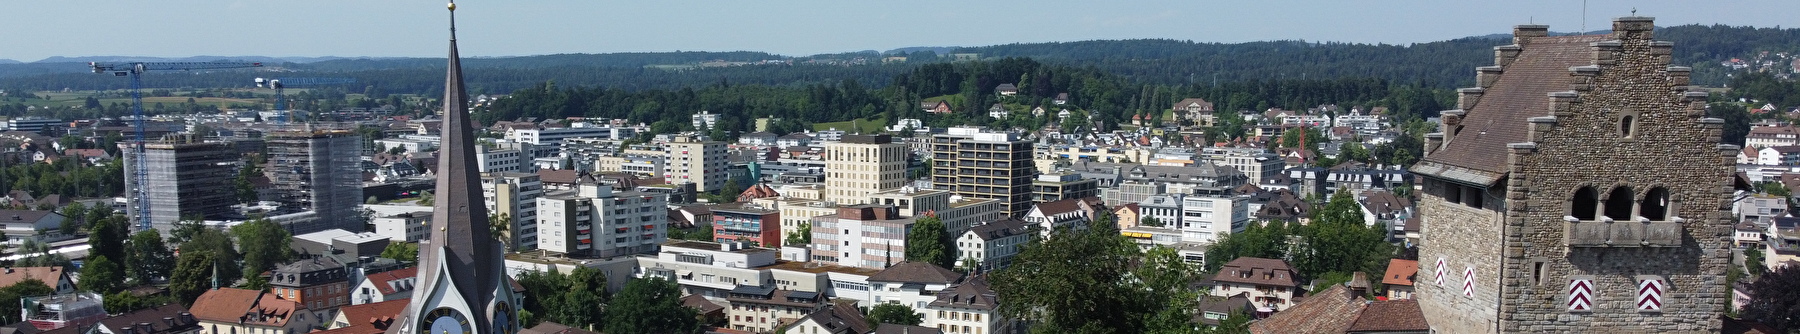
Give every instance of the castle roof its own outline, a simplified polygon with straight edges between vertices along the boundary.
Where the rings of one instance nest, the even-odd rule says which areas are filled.
[[[1547,98],[1549,93],[1569,90],[1568,78],[1571,67],[1590,65],[1594,56],[1589,44],[1606,40],[1606,35],[1525,37],[1519,54],[1481,95],[1480,102],[1467,111],[1457,128],[1446,130],[1452,133],[1441,148],[1425,157],[1413,170],[1418,173],[1484,185],[1498,181],[1507,171],[1507,154],[1495,154],[1508,151],[1507,144],[1527,141],[1528,118],[1551,115]]]

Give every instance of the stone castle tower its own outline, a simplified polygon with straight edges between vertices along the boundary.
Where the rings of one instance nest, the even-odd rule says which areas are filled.
[[[1425,158],[1412,168],[1424,187],[1420,210],[1424,223],[1417,299],[1437,333],[1588,332],[1719,332],[1728,297],[1725,276],[1730,264],[1731,219],[1724,205],[1732,200],[1735,146],[1720,144],[1722,120],[1704,117],[1705,92],[1689,91],[1689,68],[1670,66],[1672,43],[1652,41],[1653,20],[1644,16],[1614,19],[1612,34],[1550,37],[1546,25],[1515,26],[1513,44],[1495,47],[1495,66],[1476,68],[1477,87],[1459,90],[1459,110],[1443,111],[1441,132],[1428,135]]]

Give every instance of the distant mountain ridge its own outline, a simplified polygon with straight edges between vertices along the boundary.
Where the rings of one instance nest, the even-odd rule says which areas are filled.
[[[198,62],[221,61],[235,61],[277,63],[312,63],[324,61],[347,59],[393,59],[393,57],[344,57],[334,56],[312,57],[281,57],[259,56],[207,56],[173,57],[119,56],[78,56],[74,57],[54,56],[29,63],[77,63],[100,62]],[[13,63],[22,63],[14,61]]]

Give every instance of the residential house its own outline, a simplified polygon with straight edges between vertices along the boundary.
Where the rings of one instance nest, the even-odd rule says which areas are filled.
[[[905,325],[889,323],[881,323],[869,334],[943,334],[950,333],[941,330],[923,326]]]
[[[1019,246],[1031,240],[1031,225],[1015,218],[1007,218],[973,227],[956,238],[955,242],[958,253],[958,265],[962,266],[965,261],[973,261],[976,265],[975,270],[984,272],[1006,268],[1020,251]]]
[[[193,334],[202,332],[202,328],[195,317],[179,304],[170,304],[151,308],[133,311],[101,319],[91,325],[69,326],[41,332],[43,334]]]
[[[961,279],[964,275],[930,263],[905,261],[884,269],[868,278],[871,288],[871,294],[874,298],[873,304],[887,303],[904,305],[910,307],[916,311],[925,309],[926,305],[936,299],[935,294],[946,289],[952,284]]]
[[[1137,226],[1140,224],[1139,203],[1124,203],[1126,204],[1116,206],[1111,212],[1120,228],[1124,228]]]
[[[1340,285],[1331,287],[1306,299],[1306,301],[1288,310],[1254,322],[1250,326],[1250,333],[1257,334],[1289,333],[1404,334],[1424,334],[1432,332],[1429,323],[1423,314],[1417,301],[1413,300],[1381,301],[1369,302],[1348,288]]]
[[[855,303],[835,303],[831,306],[819,309],[807,315],[790,327],[787,333],[811,334],[862,334],[871,332],[872,328]]]
[[[949,114],[954,112],[950,105],[945,101],[929,101],[922,104],[924,111],[936,114]]]
[[[1382,283],[1387,292],[1386,297],[1391,300],[1406,299],[1412,299],[1414,292],[1413,287],[1418,270],[1418,260],[1391,259],[1386,271],[1382,278]]]
[[[76,288],[69,275],[62,266],[50,266],[48,267],[6,267],[0,270],[0,288],[10,287],[28,279],[36,279],[42,282],[59,294],[74,293]]]
[[[1384,228],[1387,236],[1390,240],[1404,237],[1404,220],[1416,215],[1413,209],[1411,201],[1388,191],[1369,190],[1356,194],[1356,200],[1359,205],[1363,220],[1366,225],[1373,227]]]
[[[745,134],[739,136],[738,143],[740,144],[756,146],[767,146],[776,145],[777,134],[759,131]]]
[[[1301,291],[1294,271],[1284,260],[1249,257],[1241,257],[1225,263],[1215,275],[1201,284],[1211,286],[1211,295],[1225,297],[1247,293],[1250,299],[1258,308],[1258,313],[1279,312],[1295,305],[1294,297]]]
[[[925,327],[934,327],[944,333],[969,334],[1004,333],[1011,331],[1011,322],[1005,319],[999,312],[1000,301],[984,275],[968,276],[953,286],[936,293],[935,298],[921,310],[925,315],[921,325]]]
[[[1247,294],[1241,292],[1240,294],[1227,297],[1208,295],[1202,296],[1199,305],[1199,316],[1197,322],[1209,326],[1218,326],[1225,320],[1235,315],[1252,316],[1256,307],[1251,303]]]
[[[405,299],[409,299],[417,283],[417,266],[408,268],[386,271],[367,275],[362,281],[357,284],[351,297],[351,304],[356,305]]]
[[[308,259],[303,259],[281,265],[273,270],[268,280],[270,293],[292,302],[300,304],[304,309],[322,312],[316,316],[323,316],[329,311],[350,303],[350,284],[348,280],[350,274],[345,265],[330,257],[316,256]]]
[[[1785,125],[1777,126],[1758,126],[1751,128],[1746,137],[1745,147],[1750,147],[1761,148],[1779,146],[1789,146],[1800,145],[1800,129],[1793,126]]]
[[[327,330],[312,333],[315,334],[383,334],[395,320],[395,316],[401,313],[410,302],[410,298],[362,304],[342,307],[325,325]]]
[[[1070,94],[1065,92],[1059,93],[1052,99],[1052,104],[1057,105],[1064,105],[1070,102]]]
[[[1011,83],[1003,83],[996,86],[995,91],[998,95],[1003,96],[1012,96],[1018,94],[1019,90],[1017,86]]]
[[[781,290],[770,287],[743,285],[730,291],[727,300],[730,306],[727,312],[729,328],[740,330],[758,332],[770,332],[797,321],[802,317],[825,305],[825,299],[820,293],[812,291],[803,291]]]
[[[200,324],[202,334],[306,333],[318,328],[327,320],[320,317],[301,303],[281,298],[275,294],[262,291],[231,288],[218,288],[203,293],[192,304],[190,311]]]
[[[1201,98],[1188,98],[1176,102],[1172,108],[1177,114],[1186,119],[1191,120],[1198,126],[1210,126],[1214,121],[1214,104]]]
[[[4,233],[4,243],[12,245],[19,245],[28,240],[43,243],[65,239],[74,238],[74,235],[63,235],[57,232],[65,217],[53,211],[45,210],[0,210],[0,233]],[[46,231],[46,233],[39,233],[39,231]]]
[[[1022,219],[1045,237],[1049,237],[1059,229],[1068,229],[1075,230],[1087,228],[1086,223],[1090,221],[1092,217],[1087,215],[1082,211],[1077,198],[1057,201],[1038,203],[1031,208]]]
[[[1733,237],[1734,247],[1743,248],[1751,248],[1760,247],[1760,244],[1764,238],[1763,229],[1758,227],[1754,222],[1745,221],[1735,225],[1734,228],[1735,232]]]
[[[1009,111],[1005,109],[1004,105],[1000,103],[994,103],[988,110],[988,114],[991,118],[1002,119],[1006,118],[1010,115]]]

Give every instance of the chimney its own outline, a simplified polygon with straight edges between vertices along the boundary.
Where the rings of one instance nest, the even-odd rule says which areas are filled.
[[[172,317],[163,317],[162,319],[165,326],[172,328],[175,326],[174,318]]]

